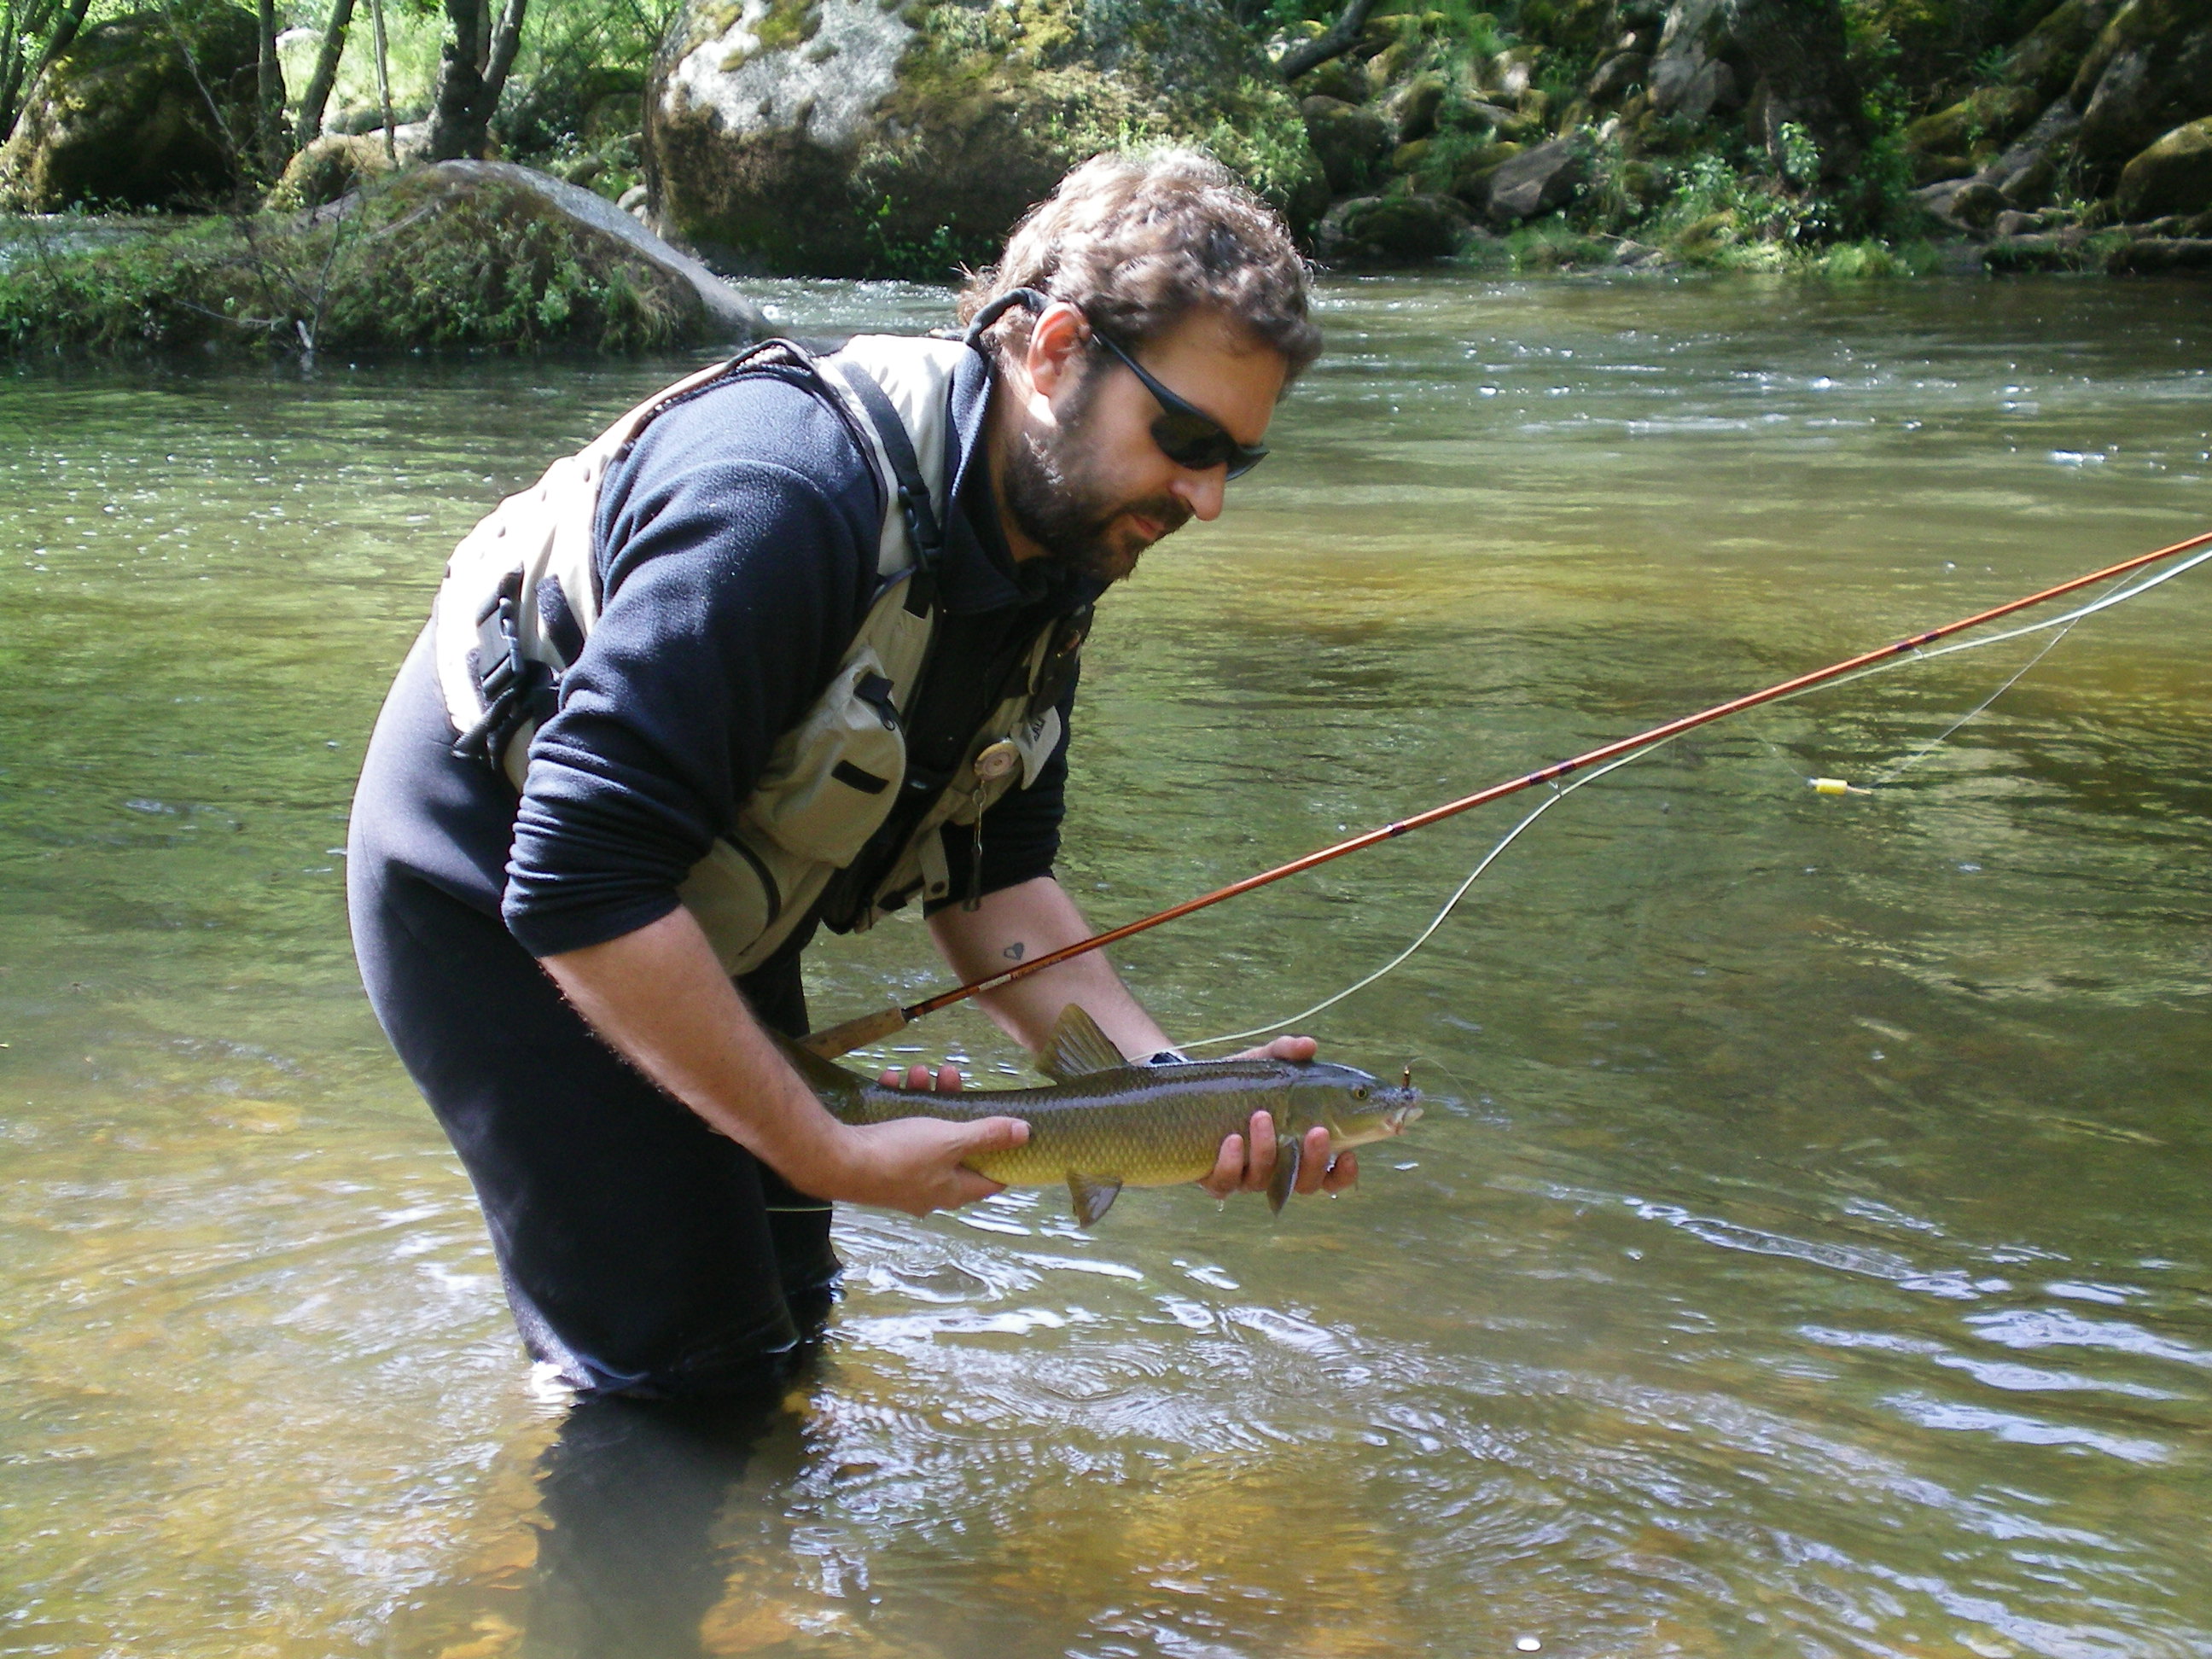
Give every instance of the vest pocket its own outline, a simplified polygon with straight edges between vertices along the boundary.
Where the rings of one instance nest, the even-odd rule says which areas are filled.
[[[848,661],[805,720],[781,739],[744,811],[744,825],[792,854],[843,868],[860,854],[890,811],[905,769],[905,744],[890,680],[873,649],[863,647]]]
[[[787,902],[782,884],[761,853],[735,839],[718,839],[678,887],[678,896],[707,934],[726,972],[734,972],[743,954],[775,924]]]

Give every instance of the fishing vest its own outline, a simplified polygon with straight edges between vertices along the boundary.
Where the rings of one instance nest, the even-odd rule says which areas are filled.
[[[821,358],[790,341],[771,341],[678,383],[628,412],[580,452],[556,462],[533,486],[505,500],[462,540],[449,561],[432,615],[437,672],[459,756],[489,763],[522,790],[532,737],[558,708],[560,678],[581,651],[604,603],[592,549],[598,495],[607,471],[658,415],[705,388],[771,367],[806,374],[848,427],[876,477],[885,507],[877,556],[878,592],[829,686],[778,740],[751,793],[678,888],[680,900],[702,925],[726,973],[740,975],[768,961],[811,915],[838,931],[860,931],[913,898],[951,896],[941,832],[949,824],[978,827],[982,813],[1010,788],[1032,784],[1061,737],[1057,702],[1072,680],[1087,611],[1040,630],[1024,652],[949,776],[928,776],[909,765],[905,736],[939,623],[937,568],[943,541],[938,502],[947,502],[958,458],[949,395],[968,344],[936,338],[860,337]]]

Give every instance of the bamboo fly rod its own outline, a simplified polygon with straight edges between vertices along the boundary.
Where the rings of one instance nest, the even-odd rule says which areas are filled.
[[[824,1058],[834,1058],[893,1033],[923,1017],[1252,890],[1707,724],[1839,678],[1984,624],[2212,544],[2210,531],[1680,718],[1356,836],[1000,972],[907,1005],[883,1009],[812,1033],[800,1045]]]

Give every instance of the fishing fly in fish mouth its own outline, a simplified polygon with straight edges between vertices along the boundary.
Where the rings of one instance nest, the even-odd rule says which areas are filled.
[[[1339,1194],[1358,1179],[1357,1146],[1413,1121],[1411,1091],[1318,1060],[1312,1037],[1280,1036],[1236,1059],[1192,1063],[1095,951],[982,994],[982,1007],[1029,1050],[1093,1061],[1044,1091],[966,1092],[951,1067],[874,1083],[779,1044],[808,1030],[799,955],[819,929],[853,933],[917,902],[947,963],[963,978],[1061,953],[1092,930],[1054,877],[1078,659],[1094,605],[1164,538],[1224,511],[1229,482],[1259,463],[1276,403],[1320,350],[1304,262],[1280,218],[1213,161],[1187,152],[1099,157],[1068,175],[961,296],[962,337],[860,337],[831,354],[773,340],[654,395],[488,516],[453,553],[428,626],[395,683],[369,747],[353,816],[348,890],[356,947],[374,1010],[469,1168],[526,1347],[581,1393],[699,1393],[758,1387],[824,1318],[838,1271],[829,1216],[837,1200],[923,1212],[976,1201],[1010,1181],[1065,1180],[1088,1220],[1124,1185],[1197,1180],[1212,1193]]]

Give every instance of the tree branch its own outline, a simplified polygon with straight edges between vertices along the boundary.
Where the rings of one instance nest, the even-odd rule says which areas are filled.
[[[1278,62],[1277,67],[1286,83],[1347,51],[1358,42],[1375,0],[1347,0],[1334,22],[1321,36],[1292,45]]]

